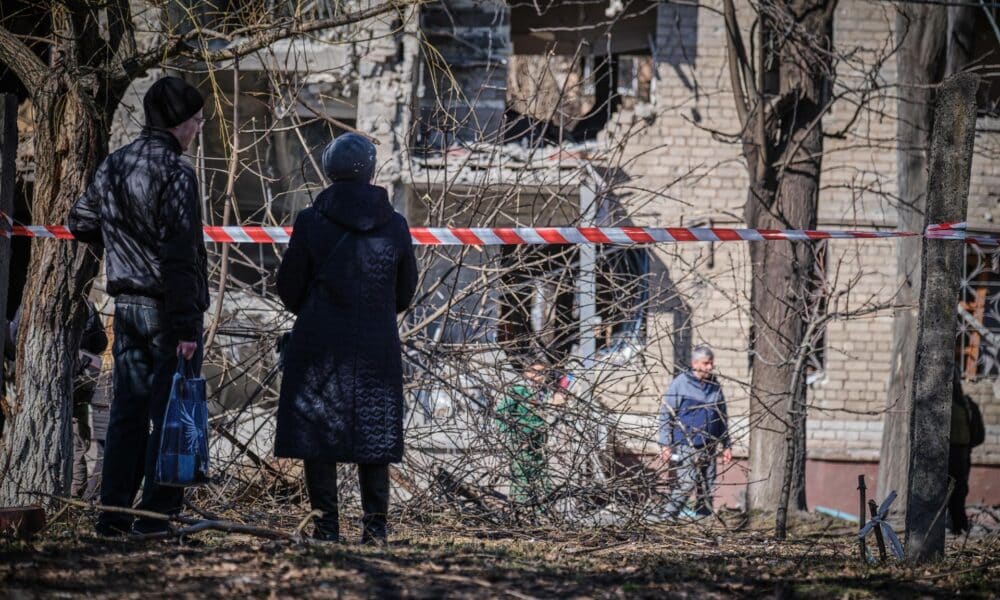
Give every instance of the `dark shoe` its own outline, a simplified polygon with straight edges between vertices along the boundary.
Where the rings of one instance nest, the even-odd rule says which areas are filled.
[[[129,535],[129,528],[124,529],[114,524],[104,523],[98,522],[95,527],[95,533],[98,537],[107,538],[120,538]]]
[[[132,535],[148,535],[166,533],[170,531],[170,528],[168,522],[161,520],[152,520],[138,519],[132,527]]]
[[[387,538],[387,533],[385,527],[364,527],[362,535],[361,542],[363,545],[367,545],[379,547],[384,547],[388,545]]]
[[[315,529],[312,535],[312,539],[316,541],[330,543],[337,543],[340,541],[338,532],[326,531],[318,529]]]
[[[379,548],[384,548],[388,547],[388,542],[387,537],[383,536],[371,536],[363,535],[361,540],[361,544],[364,545]]]

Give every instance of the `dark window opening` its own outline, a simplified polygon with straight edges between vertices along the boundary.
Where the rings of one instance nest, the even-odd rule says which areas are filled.
[[[560,143],[567,142],[579,143],[595,139],[619,110],[650,98],[654,73],[650,46],[656,35],[656,12],[654,3],[634,2],[617,14],[602,3],[553,3],[543,6],[532,3],[514,3],[511,9],[511,31],[513,54],[509,61],[505,121],[501,138],[505,141]]]
[[[502,139],[506,142],[515,141],[534,143],[540,140],[548,143],[581,142],[595,139],[607,126],[612,116],[622,108],[633,108],[637,103],[649,101],[652,93],[654,72],[652,57],[647,55],[584,56],[573,62],[570,58],[545,55],[514,55],[509,62],[507,105]]]
[[[205,220],[210,225],[222,225],[227,202],[230,210],[229,224],[266,225],[284,225],[292,223],[298,211],[312,203],[314,195],[324,187],[324,178],[320,171],[322,152],[326,144],[344,130],[321,117],[330,113],[349,126],[354,124],[357,109],[344,107],[336,92],[308,91],[323,86],[303,84],[295,73],[278,74],[248,69],[240,71],[238,111],[241,153],[232,199],[226,197],[233,119],[232,107],[233,87],[233,71],[218,71],[214,90],[225,97],[222,114],[216,111],[215,104],[207,105],[206,120],[201,139],[205,146],[193,153],[204,157],[197,166],[207,196]],[[236,280],[258,291],[265,290],[280,261],[280,255],[272,244],[235,244],[230,254],[230,271]]]
[[[496,340],[513,363],[520,364],[539,354],[544,355],[553,364],[561,363],[570,353],[579,336],[574,311],[576,284],[575,269],[578,253],[575,248],[552,247],[533,248],[504,247],[501,251],[501,267],[505,270],[497,299],[498,315],[496,327]]]
[[[460,250],[442,250],[427,267],[426,290],[418,296],[418,303],[411,316],[413,323],[420,323],[444,306],[449,307],[422,333],[441,347],[475,344],[497,344],[515,366],[540,355],[554,364],[564,363],[579,342],[580,328],[577,302],[579,270],[577,249],[562,247],[507,247],[485,252],[462,254]],[[644,248],[607,248],[596,262],[596,303],[600,326],[595,333],[598,351],[614,352],[643,339],[648,296],[648,254]],[[486,285],[476,279],[499,270],[501,274],[495,283]]]
[[[973,48],[971,55],[973,64],[979,67],[983,78],[979,88],[977,100],[980,114],[985,116],[1000,117],[1000,78],[995,67],[1000,65],[1000,35],[997,30],[1000,26],[1000,7],[995,6],[988,8],[984,4],[983,9],[987,14],[979,13],[980,17],[976,20]],[[983,67],[994,67],[987,69]]]

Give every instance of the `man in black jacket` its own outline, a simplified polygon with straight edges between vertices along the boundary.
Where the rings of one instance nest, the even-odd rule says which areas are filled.
[[[202,126],[203,99],[197,90],[180,79],[166,76],[153,84],[144,98],[146,126],[139,138],[108,156],[98,169],[91,184],[71,210],[68,227],[78,239],[105,248],[108,292],[116,298],[114,325],[114,391],[102,474],[101,505],[130,508],[144,476],[140,509],[169,514],[180,512],[184,489],[158,486],[155,481],[155,468],[164,412],[178,355],[191,362],[195,372],[200,371],[203,315],[209,304],[206,261],[198,187],[195,172],[183,156]],[[97,534],[151,533],[167,529],[166,521],[139,518],[133,525],[130,516],[105,511],[98,519]]]

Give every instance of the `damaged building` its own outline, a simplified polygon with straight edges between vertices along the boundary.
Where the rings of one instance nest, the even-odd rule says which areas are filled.
[[[423,51],[414,72],[405,128],[393,121],[402,111],[385,105],[382,118],[358,121],[365,130],[393,122],[385,148],[409,148],[410,154],[383,182],[394,186],[398,207],[415,225],[488,226],[608,225],[741,227],[747,182],[739,147],[729,137],[740,131],[727,72],[725,29],[719,6],[661,2],[480,2],[453,0],[423,6],[411,36],[434,51]],[[628,314],[602,315],[624,335],[600,349],[620,375],[601,392],[604,404],[622,409],[618,451],[654,456],[655,414],[663,391],[694,341],[713,344],[726,385],[739,455],[747,456],[749,399],[749,258],[745,246],[732,243],[646,247],[597,269],[611,281],[617,272],[645,283],[626,292],[636,305]],[[809,503],[851,511],[857,472],[876,475],[884,412],[895,408],[887,401],[892,341],[892,310],[883,310],[868,318],[829,323],[809,361],[808,488]],[[874,1],[841,2],[835,16],[835,45],[846,54],[884,60],[875,75],[882,89],[835,102],[823,125],[843,135],[827,140],[819,202],[820,229],[894,229],[895,151],[895,57],[884,49],[894,30],[894,7]],[[1000,499],[995,474],[1000,461],[1000,392],[995,331],[1000,322],[994,306],[998,276],[988,255],[969,246],[958,340],[965,389],[983,406],[988,441],[975,450],[970,503]],[[831,241],[821,249],[819,268],[831,285],[859,278],[844,295],[845,303],[890,302],[897,287],[895,241]],[[969,226],[989,229],[997,215],[1000,171],[996,83],[981,94],[969,206]],[[580,290],[553,284],[540,300],[554,306],[549,313],[571,330],[581,327]],[[508,330],[523,326],[534,305],[500,296],[494,306],[492,342],[502,347]],[[981,20],[974,55],[995,63],[999,58],[996,38]],[[746,475],[738,468],[725,475],[724,494],[732,500]],[[599,189],[599,199],[588,215],[580,194],[588,186]],[[858,66],[843,62],[838,75],[849,84],[858,84]],[[615,360],[612,352],[638,347],[641,360]],[[852,107],[867,102],[862,118],[852,120]],[[382,72],[393,72],[403,62],[388,61]],[[564,262],[579,269],[579,257],[565,255]],[[621,250],[604,245],[601,257]]]
[[[179,67],[177,72],[217,95],[195,159],[202,171],[207,219],[213,224],[287,225],[325,183],[317,164],[325,142],[342,131],[358,130],[378,141],[377,183],[388,188],[393,204],[416,227],[741,226],[748,179],[736,136],[740,129],[729,81],[721,1],[699,4],[650,1],[501,2],[490,0],[439,0],[337,31],[275,45],[235,63]],[[613,430],[599,435],[619,455],[646,461],[655,455],[656,414],[662,394],[695,343],[712,344],[727,396],[737,457],[747,458],[749,429],[749,253],[742,243],[641,246],[459,246],[421,250],[422,284],[419,303],[403,328],[415,374],[408,384],[415,428],[487,412],[497,384],[538,353],[562,370],[587,380],[586,371],[601,371],[604,378],[586,393],[615,415]],[[836,10],[835,46],[845,54],[878,65],[872,90],[855,62],[840,62],[837,75],[864,92],[844,93],[827,114],[823,126],[844,134],[826,141],[819,205],[820,229],[891,229],[896,227],[896,60],[891,51],[895,6],[870,0],[844,0]],[[809,503],[849,512],[856,507],[856,475],[877,472],[892,353],[892,310],[884,309],[862,319],[829,322],[809,365],[807,481]],[[970,246],[957,344],[967,391],[981,404],[988,438],[974,453],[970,502],[1000,502],[1000,278],[988,256]],[[272,337],[291,323],[268,294],[282,248],[263,244],[234,244],[228,258],[233,280],[214,301],[209,319],[227,315],[217,333],[235,365],[259,356],[257,370],[239,380],[222,368],[214,375],[236,383],[218,399],[229,408],[244,406],[275,363],[260,341],[262,331]],[[846,303],[889,303],[898,287],[895,240],[836,240],[825,245],[819,265],[832,286],[854,281],[842,296]],[[988,230],[1000,213],[1000,124],[995,83],[982,97],[969,202],[969,224]],[[136,133],[141,121],[141,96],[160,71],[136,82],[117,114],[113,147]],[[732,504],[747,478],[739,466],[724,473],[721,497]],[[977,53],[1000,63],[997,41],[984,22]],[[224,35],[229,25],[218,16],[241,9],[237,0],[200,17]],[[461,432],[419,439],[449,439],[449,453],[465,444]],[[183,26],[190,15],[159,15]],[[232,167],[233,140],[242,158]],[[440,384],[451,376],[460,392]],[[22,179],[30,197],[30,168]],[[742,20],[750,8],[738,1]],[[858,102],[868,107],[855,119]],[[332,3],[314,2],[316,12]]]

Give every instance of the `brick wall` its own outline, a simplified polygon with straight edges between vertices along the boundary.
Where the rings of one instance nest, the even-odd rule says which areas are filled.
[[[721,2],[708,2],[704,8],[666,4],[660,5],[657,37],[657,81],[651,109],[656,118],[640,135],[628,134],[640,119],[625,111],[603,140],[608,144],[624,143],[631,188],[641,190],[623,201],[633,223],[641,225],[676,225],[711,222],[717,226],[741,226],[747,179],[738,146],[721,141],[708,130],[731,134],[739,131],[727,72]],[[853,58],[838,65],[838,101],[824,121],[825,131],[843,134],[826,142],[819,215],[821,226],[832,228],[895,226],[895,61],[888,57],[877,75],[878,89],[865,89],[864,71],[872,61],[885,56],[892,46],[893,6],[879,2],[851,0],[841,3],[836,14],[835,45]],[[853,320],[832,322],[826,330],[826,374],[810,386],[809,455],[814,458],[878,460],[891,354],[891,312],[883,310]],[[693,342],[710,342],[717,350],[717,363],[736,423],[747,423],[749,377],[747,359],[749,264],[745,245],[736,244],[659,246],[654,255],[690,316]],[[835,272],[842,311],[889,302],[896,287],[895,241],[834,242],[828,245],[830,280]],[[651,314],[649,335],[656,368],[644,373],[647,389],[632,401],[631,431],[652,433],[655,408],[671,374],[676,310]],[[969,221],[978,226],[990,226],[1000,207],[1000,124],[985,119],[980,121],[970,200]],[[967,386],[982,407],[988,426],[988,442],[973,455],[978,463],[1000,464],[1000,406],[991,381]],[[739,18],[748,16],[745,4]]]

